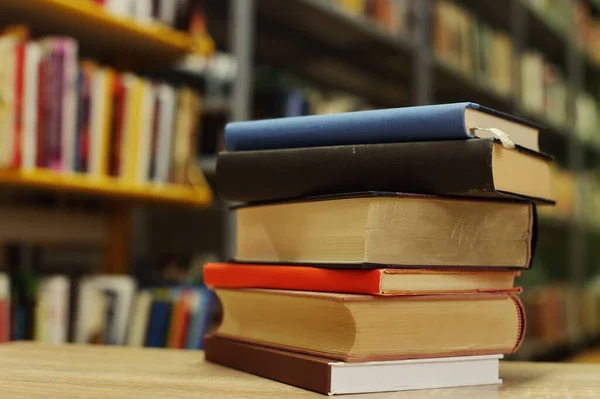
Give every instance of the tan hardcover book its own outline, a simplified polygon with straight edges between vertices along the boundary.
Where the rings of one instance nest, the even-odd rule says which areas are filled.
[[[339,294],[298,291],[264,290],[244,290],[216,289],[217,294],[223,306],[223,321],[217,331],[218,335],[267,346],[327,357],[344,361],[395,360],[401,359],[512,353],[519,347],[523,337],[525,325],[525,316],[521,303],[517,297],[509,293],[487,294],[403,296],[381,297],[367,295]]]
[[[481,201],[389,193],[367,193],[356,197],[329,197],[311,201],[280,203],[242,207],[237,209],[237,262],[279,263],[371,264],[419,267],[427,266],[462,267],[528,267],[531,263],[534,226],[533,204],[521,202]]]

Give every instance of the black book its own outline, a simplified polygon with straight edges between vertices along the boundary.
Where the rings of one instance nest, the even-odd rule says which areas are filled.
[[[378,191],[476,197],[524,199],[540,203],[552,203],[550,158],[542,154],[518,147],[509,150],[493,139],[470,139],[462,140],[355,145],[250,151],[223,152],[218,156],[217,171],[217,182],[220,195],[225,199],[238,201],[253,202],[322,195],[369,191]]]

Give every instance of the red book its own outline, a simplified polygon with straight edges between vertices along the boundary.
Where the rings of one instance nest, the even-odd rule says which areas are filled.
[[[120,156],[121,152],[120,150],[123,137],[125,104],[126,97],[125,92],[125,87],[122,76],[116,75],[114,80],[113,101],[112,111],[113,110],[111,131],[110,152],[110,175],[118,177],[120,175],[121,161]]]
[[[468,293],[477,292],[520,291],[519,287],[514,289],[514,278],[519,275],[519,271],[509,270],[495,271],[400,269],[374,269],[370,270],[344,269],[331,269],[307,266],[212,263],[204,267],[204,280],[207,286],[218,288],[255,288],[342,293],[377,295],[405,295],[431,293]]]
[[[176,304],[174,305],[172,315],[170,330],[167,345],[168,348],[183,348],[185,341],[187,327],[186,322],[186,318],[189,318],[190,306],[190,292],[186,290],[183,290]]]
[[[21,146],[22,142],[23,116],[23,100],[24,82],[25,76],[24,72],[25,64],[25,48],[26,44],[24,41],[20,41],[15,48],[16,55],[15,57],[16,63],[15,70],[14,115],[14,127],[13,156],[11,164],[12,168],[18,168],[21,166],[22,150]]]

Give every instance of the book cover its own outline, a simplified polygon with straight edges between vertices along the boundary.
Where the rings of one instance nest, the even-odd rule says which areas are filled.
[[[25,169],[32,169],[38,166],[38,152],[41,149],[38,147],[39,113],[40,82],[41,78],[40,74],[42,50],[39,44],[34,42],[30,42],[26,44],[25,55],[25,66],[24,66],[26,77],[24,83],[22,117],[22,140],[21,144],[22,152],[22,159],[21,166]]]
[[[191,294],[189,289],[178,290],[178,295],[174,296],[175,300],[173,307],[169,333],[167,343],[167,347],[172,348],[180,348],[185,341],[186,335],[186,319],[189,312]]]
[[[113,84],[114,72],[107,68],[97,68],[93,72],[90,78],[91,91],[90,106],[90,119],[89,123],[90,127],[87,165],[86,168],[89,174],[96,177],[108,174],[110,159],[109,149],[111,129],[112,103]]]
[[[20,40],[15,47],[15,78],[13,100],[14,98],[13,135],[13,151],[11,165],[14,168],[20,168],[22,161],[22,157],[23,130],[24,94],[26,74],[25,73],[25,67],[26,41]]]
[[[84,173],[88,172],[88,168],[90,149],[91,110],[92,92],[92,77],[95,73],[96,65],[90,62],[84,62],[78,73],[76,89],[78,108],[76,119],[75,141],[73,146],[74,156],[74,171]]]
[[[152,302],[152,296],[149,290],[142,290],[137,294],[128,333],[127,341],[127,345],[130,346],[143,347],[146,333],[148,327],[148,323],[150,314],[150,310]]]
[[[372,295],[413,295],[454,293],[467,293],[507,291],[521,291],[505,281],[513,281],[520,273],[516,271],[494,271],[411,269],[384,269],[360,270],[321,268],[314,266],[271,265],[229,263],[209,263],[203,268],[205,284],[210,287],[219,288],[252,288],[361,294]],[[406,285],[399,287],[395,284],[385,286],[386,281],[395,280]],[[446,287],[440,287],[445,280]]]
[[[521,201],[486,201],[416,194],[384,192],[362,192],[299,198],[237,206],[237,248],[236,261],[244,263],[275,264],[318,264],[322,267],[343,268],[361,268],[372,269],[384,267],[411,268],[416,266],[417,262],[399,262],[398,257],[405,257],[411,248],[405,245],[414,238],[420,239],[414,230],[404,236],[390,241],[391,246],[404,245],[404,251],[400,251],[393,260],[382,262],[364,261],[368,245],[361,250],[360,261],[350,261],[347,254],[345,260],[335,259],[336,252],[322,251],[318,259],[299,260],[303,251],[314,249],[315,242],[320,244],[319,232],[329,231],[329,226],[320,225],[318,231],[312,228],[326,217],[336,219],[336,223],[343,218],[344,208],[339,208],[339,203],[331,205],[336,200],[391,198],[413,200],[415,205],[422,206],[427,200],[436,201],[475,206],[481,206],[489,210],[504,212],[504,218],[520,213],[522,218],[519,224],[523,231],[514,237],[525,244],[523,258],[517,264],[499,263],[492,267],[507,267],[530,268],[534,258],[537,241],[537,215],[535,205]],[[440,235],[436,239],[436,257],[420,264],[420,267],[435,268],[454,267],[480,269],[492,266],[489,262],[492,251],[480,261],[468,265],[464,263],[466,257],[474,248],[471,241],[469,247],[462,257],[456,257],[445,265],[440,263]],[[286,219],[291,220],[308,212],[308,208],[301,206],[297,207],[291,212],[292,207],[282,207],[288,205],[308,204],[320,207],[322,218],[304,218],[302,225],[286,223]],[[420,215],[417,211],[412,213],[406,213],[406,219],[414,219],[414,229],[430,227],[419,223]],[[348,245],[342,233],[328,238],[328,243],[336,242],[344,247]],[[378,208],[380,221],[393,220],[385,217],[385,210],[391,210],[392,203],[386,201],[388,205]],[[445,212],[444,220],[460,215],[448,211],[449,207],[429,208]],[[445,255],[455,253],[457,246],[464,245],[455,240],[448,248],[454,248]],[[300,234],[305,235],[298,247],[294,241]],[[260,257],[252,258],[250,254],[256,250],[261,251]],[[373,228],[365,238],[375,238]],[[452,230],[431,230],[448,233],[452,238]],[[269,210],[275,210],[276,217],[269,216]],[[383,244],[378,248],[385,248],[385,244],[379,239],[376,244]],[[419,251],[419,255],[429,256],[429,252]],[[506,256],[506,251],[500,251],[496,255]],[[250,211],[245,219],[243,213],[246,209]],[[398,213],[408,208],[396,208]],[[479,240],[482,236],[474,236],[472,240]],[[382,251],[376,251],[377,255],[382,255]],[[494,227],[507,227],[503,224]],[[464,217],[458,225],[465,222]],[[289,251],[296,246],[296,251]],[[368,217],[378,214],[372,213]]]
[[[379,296],[300,291],[248,289],[217,289],[216,293],[223,306],[223,320],[214,335],[274,348],[349,362],[395,360],[516,353],[523,341],[526,327],[525,311],[518,296],[510,293],[482,293],[447,295],[408,295],[383,297]],[[257,307],[261,308],[261,313],[247,312]],[[379,338],[370,342],[376,332]],[[304,334],[298,335],[297,330],[302,330]],[[431,328],[434,319],[436,328]],[[457,323],[458,316],[462,322]]]
[[[473,137],[466,127],[465,114],[467,109],[476,110],[524,125],[540,128],[530,122],[472,103],[460,103],[410,107],[364,111],[325,115],[318,115],[228,123],[225,129],[225,145],[228,150],[235,151],[327,146],[399,142],[467,139]]]
[[[11,336],[11,303],[10,292],[11,294],[10,279],[7,273],[0,273],[0,343],[6,342],[10,340]]]
[[[147,84],[144,80],[132,74],[129,74],[124,77],[126,92],[126,100],[124,110],[123,136],[118,150],[121,164],[119,177],[130,184],[136,181],[139,157],[140,159],[139,148],[140,138],[143,118],[142,113],[142,104]]]
[[[48,96],[49,89],[48,84],[48,70],[49,58],[46,51],[40,43],[40,61],[38,73],[39,75],[38,82],[37,109],[36,147],[36,166],[40,168],[47,166],[47,160],[46,137],[48,127],[50,123],[49,116],[48,107],[46,103]]]
[[[142,97],[140,106],[141,120],[139,128],[139,136],[136,151],[138,155],[134,173],[134,181],[139,184],[147,182],[150,174],[152,158],[152,145],[155,116],[155,90],[151,82],[145,81],[143,87]]]
[[[113,82],[112,112],[111,119],[110,132],[111,132],[109,149],[110,153],[110,175],[116,177],[120,176],[124,167],[123,165],[124,161],[121,155],[125,132],[125,111],[128,92],[125,83],[125,76],[117,74]]]
[[[78,283],[78,293],[76,317],[74,327],[73,342],[83,344],[98,344],[103,343],[105,325],[107,324],[107,309],[109,305],[107,301],[107,297],[95,286],[93,278],[81,278]]]
[[[508,192],[503,190],[494,175],[501,158],[495,157],[494,140],[488,139],[422,142],[374,144],[271,150],[222,152],[217,159],[217,186],[222,197],[231,200],[248,202],[373,190],[382,191],[499,198],[523,198],[543,203],[551,202],[553,198],[531,198],[539,193],[532,190],[545,182],[542,178]],[[511,153],[515,158],[539,167],[549,181],[548,159],[537,153],[517,148],[518,154]],[[513,168],[515,162],[511,162],[507,169],[513,182],[529,178]],[[551,190],[550,181],[547,188]]]
[[[35,335],[35,339],[40,342],[56,344],[67,342],[68,328],[68,318],[70,281],[64,276],[53,276],[46,277],[41,280],[37,296]]]
[[[145,346],[148,347],[165,348],[173,304],[168,290],[162,289],[157,289],[154,295],[154,299],[151,306],[150,315],[146,337]]]
[[[166,85],[161,85],[158,89],[158,96],[159,104],[157,149],[156,158],[152,160],[155,164],[155,176],[154,181],[160,183],[165,183],[169,182],[170,178],[173,158],[172,147],[175,125],[175,92],[173,88]]]
[[[62,108],[60,136],[61,138],[60,144],[61,148],[60,153],[61,164],[60,169],[63,171],[71,172],[75,171],[76,145],[77,113],[78,102],[77,97],[78,57],[78,44],[73,38],[65,38],[60,41],[61,52],[63,61],[61,73],[62,75]]]
[[[454,357],[430,359],[349,363],[340,362],[321,357],[302,354],[250,344],[217,336],[206,336],[205,359],[211,362],[270,379],[327,395],[395,391],[493,384],[498,384],[502,382],[499,378],[499,361],[501,355]]]
[[[0,103],[0,143],[0,167],[10,167],[13,161],[15,145],[14,123],[15,110],[14,97],[16,81],[15,77],[16,73],[16,48],[18,44],[18,39],[12,35],[4,35],[0,37],[0,54],[4,57],[0,67],[0,81],[6,82],[0,86],[0,97],[6,100]]]
[[[203,349],[203,336],[209,331],[212,313],[213,299],[213,293],[204,288],[196,290],[191,302],[190,311],[190,318],[185,348],[190,349]]]

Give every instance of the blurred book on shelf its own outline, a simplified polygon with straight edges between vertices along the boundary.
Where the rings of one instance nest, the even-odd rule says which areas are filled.
[[[50,344],[71,343],[142,346],[198,349],[202,348],[204,335],[219,321],[220,308],[213,295],[200,283],[179,283],[177,278],[157,284],[138,286],[134,278],[124,275],[112,275],[72,273],[59,274],[47,273],[48,265],[42,263],[42,248],[32,248],[31,257],[23,256],[25,247],[12,246],[14,255],[9,261],[7,271],[0,273],[0,342],[11,340],[33,340]],[[197,265],[192,265],[187,275],[194,275],[201,272]]]
[[[163,83],[156,83],[131,73],[122,73],[91,61],[79,61],[77,41],[67,37],[44,37],[38,40],[28,40],[26,28],[18,32],[13,27],[0,36],[0,55],[6,61],[0,69],[0,94],[5,100],[0,110],[0,136],[4,144],[0,150],[0,167],[32,171],[37,168],[50,169],[62,174],[83,173],[91,177],[112,176],[130,184],[159,183],[188,183],[186,172],[194,161],[200,113],[200,96],[190,89],[174,87]]]
[[[593,12],[592,7],[597,7],[590,4],[590,1],[576,0],[571,2],[565,1],[541,0],[525,0],[521,2],[533,12],[555,31],[566,38],[572,26],[575,42],[591,59],[596,65],[600,65],[600,49],[597,45],[600,35],[600,21],[597,15]],[[572,21],[568,20],[572,17]]]
[[[176,29],[188,32],[194,36],[206,35],[206,14],[204,0],[78,0],[96,3],[101,6],[108,12],[115,15],[132,18],[140,23],[160,23]]]
[[[511,61],[513,48],[511,40],[507,33],[494,29],[482,21],[477,20],[468,10],[450,1],[441,0],[435,3],[433,19],[434,54],[440,62],[472,79],[480,85],[497,93],[502,96],[508,96],[512,94],[512,80]]]
[[[575,180],[572,172],[563,169],[556,165],[552,165],[550,170],[554,191],[556,203],[554,207],[546,206],[541,206],[537,207],[538,214],[542,217],[556,221],[567,222],[573,221],[575,217]]]
[[[526,335],[519,358],[544,358],[558,348],[565,347],[585,347],[588,342],[592,342],[600,336],[600,286],[597,281],[580,288],[566,283],[551,283],[525,289],[522,298],[528,316],[528,326]]]
[[[344,12],[352,16],[365,18],[379,28],[393,36],[409,38],[414,30],[415,16],[415,0],[329,0],[329,3],[336,6]]]

